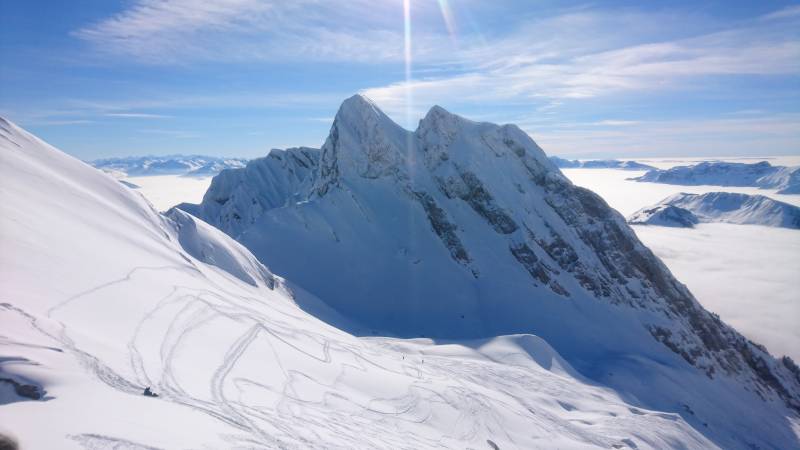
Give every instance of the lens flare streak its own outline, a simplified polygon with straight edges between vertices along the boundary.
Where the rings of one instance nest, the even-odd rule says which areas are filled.
[[[406,125],[408,126],[411,122],[412,105],[411,90],[412,51],[411,32],[411,19],[410,0],[403,0],[404,34],[404,50],[405,72],[405,85],[406,107]]]
[[[452,10],[449,5],[448,0],[438,0],[438,2],[445,25],[451,38],[454,42],[456,38],[456,29],[454,16]]]

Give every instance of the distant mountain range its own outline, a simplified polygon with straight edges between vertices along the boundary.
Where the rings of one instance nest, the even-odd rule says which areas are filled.
[[[715,161],[686,166],[678,166],[667,169],[653,169],[639,177],[631,178],[636,181],[681,185],[703,185],[749,187],[756,187],[764,189],[775,189],[780,194],[800,194],[800,167],[774,166],[765,161],[754,163],[741,163]]]
[[[104,171],[121,176],[180,175],[194,177],[206,177],[215,175],[224,169],[244,167],[247,160],[240,158],[226,158],[198,155],[177,155],[124,157],[100,159],[88,162],[93,166]]]
[[[555,156],[550,156],[549,158],[558,168],[581,168],[604,169],[638,170],[650,170],[655,169],[655,167],[634,161],[625,161],[612,159],[604,160],[571,160],[562,158]]]
[[[713,192],[704,194],[692,194],[682,193],[674,195],[660,202],[656,205],[641,209],[628,218],[630,224],[645,224],[678,227],[691,227],[700,222],[720,222],[740,224],[753,224],[777,227],[800,229],[800,207],[774,200],[765,196],[723,192]]]

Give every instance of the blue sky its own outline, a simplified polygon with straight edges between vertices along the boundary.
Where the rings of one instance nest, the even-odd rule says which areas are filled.
[[[408,0],[410,34],[405,33],[404,0],[359,0],[341,1],[203,0],[75,0],[69,2],[6,0],[0,18],[0,113],[55,145],[83,159],[127,155],[183,153],[257,157],[274,148],[322,145],[340,101],[356,92],[365,93],[398,122],[410,128],[434,103],[472,119],[519,124],[550,154],[581,157],[719,156],[800,154],[800,3],[776,1],[575,2],[495,0]]]

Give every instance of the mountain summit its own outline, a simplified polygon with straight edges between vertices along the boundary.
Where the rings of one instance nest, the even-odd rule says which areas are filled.
[[[227,205],[229,217],[248,217],[221,227],[275,272],[297,283],[349,318],[362,324],[361,333],[386,333],[403,337],[428,336],[440,339],[474,338],[513,333],[536,333],[585,374],[658,407],[696,400],[722,410],[737,410],[746,417],[754,399],[800,411],[800,372],[790,359],[777,360],[705,310],[654,254],[638,240],[622,216],[591,191],[572,185],[529,136],[516,126],[474,122],[433,106],[414,132],[402,129],[365,97],[357,95],[343,102],[319,155],[319,166],[310,176],[314,178],[274,207],[262,204],[264,181],[242,177],[235,204]],[[182,207],[217,225],[221,219],[211,213],[214,199],[233,197],[227,187],[214,183],[201,204]],[[640,377],[683,379],[659,390],[625,381]],[[250,214],[256,204],[259,214]]]

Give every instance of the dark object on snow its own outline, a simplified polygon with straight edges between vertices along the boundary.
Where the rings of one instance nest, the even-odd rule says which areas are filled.
[[[17,395],[34,400],[40,400],[43,396],[39,386],[27,384],[23,384],[16,381],[10,378],[0,378],[0,381],[6,382],[12,384]]]
[[[150,387],[146,387],[143,393],[144,396],[153,397],[158,397],[158,394],[155,393],[151,391]]]
[[[0,433],[0,450],[18,450],[19,446],[16,440],[12,437]]]

